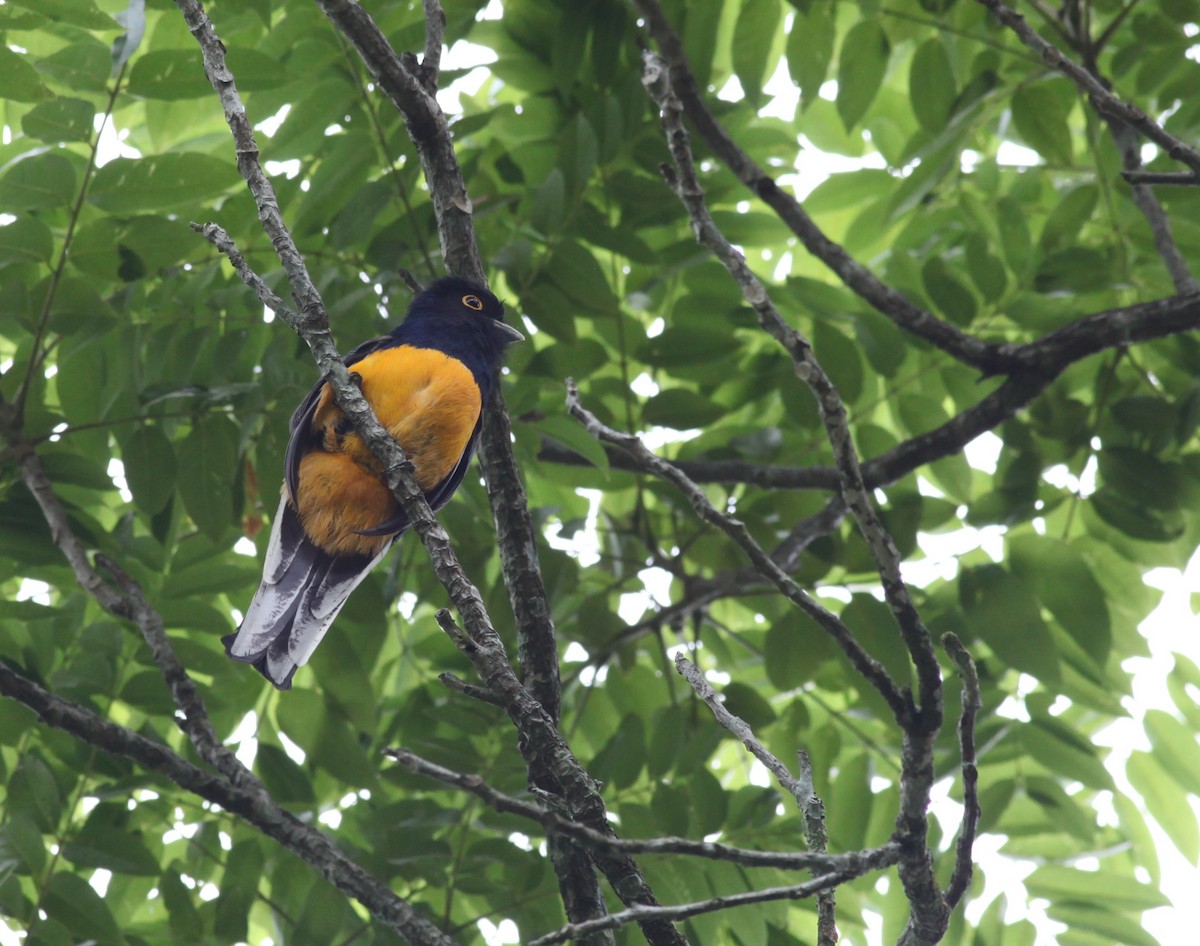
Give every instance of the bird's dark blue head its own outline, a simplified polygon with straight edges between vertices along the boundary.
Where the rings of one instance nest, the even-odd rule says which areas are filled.
[[[503,321],[504,306],[491,292],[466,279],[450,276],[436,280],[414,298],[403,323],[392,333],[398,342],[443,351],[468,365],[482,386],[489,389],[508,345],[525,338],[520,332]]]

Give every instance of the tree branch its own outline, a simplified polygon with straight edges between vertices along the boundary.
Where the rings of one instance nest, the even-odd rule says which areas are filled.
[[[428,87],[407,68],[367,12],[353,0],[315,0],[334,26],[354,45],[374,79],[402,115],[411,138],[418,152],[435,210],[444,261],[450,271],[486,285],[486,275],[474,236],[471,204],[453,146],[449,126],[435,98],[436,85]],[[518,642],[523,680],[557,723],[560,700],[556,637],[537,553],[536,534],[529,514],[527,497],[511,449],[511,428],[499,390],[485,414],[479,454],[499,539],[504,576],[520,637]],[[429,23],[441,11],[435,0],[426,0],[427,31],[439,29]]]
[[[785,887],[770,887],[738,894],[715,897],[705,901],[669,906],[631,908],[598,920],[564,926],[559,930],[531,941],[527,946],[549,946],[579,938],[599,929],[614,929],[633,922],[644,923],[652,919],[656,921],[677,921],[701,914],[730,909],[736,907],[780,900],[795,900],[804,899],[842,884],[858,875],[850,871],[827,874],[802,884]]]
[[[972,850],[981,813],[978,792],[978,773],[976,765],[975,724],[977,714],[982,704],[978,674],[970,654],[954,634],[945,634],[942,639],[943,646],[955,662],[962,682],[961,707],[958,727],[963,783],[963,800],[964,808],[960,832],[956,847],[955,865],[944,894],[947,905],[953,910],[970,886],[973,872]]]
[[[913,711],[911,702],[881,664],[862,647],[838,617],[816,602],[787,575],[753,538],[742,522],[717,510],[699,487],[672,465],[649,451],[636,436],[619,432],[603,424],[582,405],[574,379],[567,379],[567,405],[569,413],[596,439],[622,448],[635,457],[645,470],[673,484],[683,493],[702,520],[722,530],[742,548],[758,571],[790,601],[816,621],[844,652],[851,663],[881,695],[899,723],[907,720]]]
[[[1123,101],[1114,95],[1095,77],[1030,27],[1024,17],[1002,0],[975,0],[989,9],[998,21],[1007,27],[1048,66],[1062,73],[1090,98],[1097,111],[1135,129],[1148,139],[1159,145],[1171,158],[1184,164],[1194,172],[1200,174],[1200,152],[1171,135],[1139,108]]]
[[[900,572],[898,550],[879,518],[873,502],[865,487],[842,398],[814,355],[810,343],[783,320],[762,283],[747,266],[743,257],[712,222],[697,175],[688,134],[682,123],[683,108],[672,87],[669,66],[659,56],[646,51],[643,84],[660,109],[660,118],[676,170],[663,173],[688,212],[696,238],[722,262],[757,315],[760,326],[782,346],[793,360],[796,375],[809,387],[815,397],[838,469],[841,493],[874,559],[886,597],[916,669],[920,695],[921,724],[929,731],[937,731],[941,722],[941,678],[931,639],[913,603]],[[900,719],[902,726],[913,721]]]
[[[25,704],[37,714],[41,722],[64,731],[97,748],[132,759],[147,770],[162,775],[187,790],[234,813],[315,867],[322,875],[347,896],[353,897],[412,946],[453,946],[456,942],[415,911],[411,905],[344,855],[322,833],[305,824],[275,804],[268,794],[238,786],[223,775],[205,771],[182,758],[163,744],[104,719],[82,707],[60,698],[0,661],[0,694]]]
[[[460,773],[424,759],[405,749],[386,749],[385,753],[413,773],[428,777],[471,793],[499,812],[517,815],[538,823],[550,834],[563,833],[591,848],[634,854],[684,855],[731,862],[744,866],[794,870],[805,869],[827,873],[844,870],[877,869],[889,866],[899,857],[898,846],[890,844],[878,848],[838,855],[821,852],[780,852],[745,849],[718,843],[669,836],[642,840],[620,838],[593,830],[550,809],[503,793],[490,786],[478,775]]]
[[[775,180],[744,151],[715,119],[702,98],[683,47],[682,39],[669,22],[658,0],[632,0],[667,65],[671,86],[690,122],[708,146],[752,192],[762,199],[799,238],[808,251],[827,265],[850,290],[906,331],[927,341],[962,362],[977,368],[986,374],[1002,371],[1006,365],[996,358],[991,347],[908,300],[903,294],[879,279],[822,231],[797,200],[778,186]]]

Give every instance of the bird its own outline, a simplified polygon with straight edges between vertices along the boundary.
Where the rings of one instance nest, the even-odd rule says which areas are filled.
[[[290,690],[296,669],[307,662],[351,593],[411,524],[384,481],[381,466],[335,402],[328,381],[322,377],[292,414],[280,503],[272,524],[261,582],[236,633],[222,638],[228,657],[253,666],[279,690]],[[413,463],[415,480],[435,512],[459,489],[480,438],[482,415],[498,382],[505,349],[525,336],[503,320],[504,306],[493,293],[468,280],[451,276],[436,280],[414,297],[402,322],[388,334],[361,344],[342,359],[378,418]]]

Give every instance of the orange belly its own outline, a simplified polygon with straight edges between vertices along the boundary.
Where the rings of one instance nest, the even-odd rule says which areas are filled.
[[[463,455],[482,409],[480,392],[468,367],[439,351],[402,346],[372,353],[350,367],[361,379],[361,390],[380,420],[414,463],[417,484],[427,492],[448,476]],[[315,544],[334,555],[377,554],[392,538],[356,535],[356,531],[375,527],[396,513],[397,505],[380,474],[380,466],[357,434],[345,431],[344,414],[333,401],[331,389],[326,384],[313,415],[312,429],[323,445],[301,458],[295,504],[304,530]]]

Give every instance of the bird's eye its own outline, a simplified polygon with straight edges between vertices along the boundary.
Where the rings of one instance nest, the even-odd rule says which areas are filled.
[[[469,294],[462,297],[462,303],[467,307],[473,310],[482,311],[484,307],[483,303],[477,295]]]

